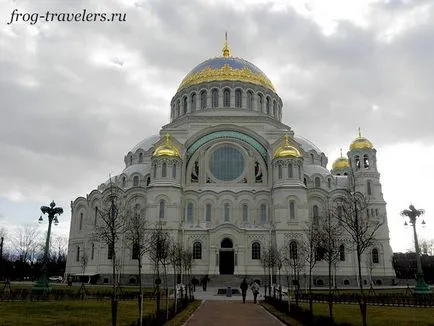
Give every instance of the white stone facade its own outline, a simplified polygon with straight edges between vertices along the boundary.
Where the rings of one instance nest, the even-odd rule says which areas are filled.
[[[294,133],[289,126],[282,123],[282,102],[279,96],[269,88],[243,80],[212,80],[182,88],[171,100],[171,122],[161,128],[160,135],[145,139],[126,154],[124,171],[111,179],[112,183],[124,190],[124,204],[139,210],[151,224],[162,222],[167,231],[187,248],[193,248],[194,243],[200,243],[201,257],[193,262],[193,275],[206,275],[231,274],[255,277],[265,274],[256,250],[263,250],[274,242],[278,248],[288,245],[291,240],[302,241],[306,222],[313,218],[315,205],[320,217],[328,199],[338,190],[346,186],[347,176],[327,169],[328,158],[315,145]],[[98,282],[111,282],[111,264],[106,246],[92,240],[91,236],[98,222],[98,211],[105,193],[109,192],[109,185],[107,181],[84,197],[79,197],[72,202],[72,213],[66,274],[83,274],[79,259],[85,251],[90,258],[84,274],[99,275]],[[370,163],[369,168],[358,170],[358,189],[368,197],[373,216],[383,219],[384,223],[378,231],[375,249],[379,254],[373,265],[370,249],[365,254],[363,273],[367,280],[371,274],[374,281],[389,285],[395,276],[391,263],[392,252],[390,246],[385,202],[377,169],[375,149],[353,149],[347,154],[352,166],[356,157],[367,155]],[[345,260],[337,263],[336,278],[339,284],[358,285],[355,253],[347,250]],[[127,282],[137,274],[137,261],[132,259],[132,251],[125,247],[122,237],[116,254],[123,260],[120,265],[123,281]],[[153,156],[155,149],[164,143],[164,136],[168,132],[172,137],[172,143],[180,150],[181,156]],[[274,158],[274,154],[281,145],[283,135],[288,135],[291,146],[300,150],[301,157]],[[327,281],[327,263],[321,260],[314,269],[314,281]],[[144,257],[143,274],[152,275],[153,270],[148,258]],[[218,93],[213,103],[213,91]],[[369,179],[369,195],[366,183]]]

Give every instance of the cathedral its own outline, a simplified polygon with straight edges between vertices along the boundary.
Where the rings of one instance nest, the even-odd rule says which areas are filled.
[[[112,184],[123,190],[123,201],[145,217],[151,225],[159,224],[177,241],[192,251],[194,262],[191,272],[198,277],[208,274],[211,280],[225,274],[243,277],[264,279],[264,268],[260,258],[272,243],[278,248],[289,246],[296,250],[305,235],[306,222],[322,217],[328,201],[338,190],[348,187],[348,176],[352,170],[357,176],[357,189],[369,199],[368,216],[379,220],[383,223],[377,232],[375,245],[364,252],[362,271],[364,284],[390,285],[395,275],[391,262],[392,252],[390,245],[386,211],[376,159],[376,150],[371,142],[360,134],[350,144],[346,155],[341,154],[333,163],[331,170],[327,169],[328,160],[325,154],[309,140],[294,133],[290,126],[282,123],[282,101],[269,78],[254,63],[232,56],[226,41],[221,55],[202,62],[186,75],[172,99],[170,107],[170,122],[162,127],[159,134],[143,140],[126,153],[122,172],[103,183],[84,197],[77,197],[71,204],[72,209],[66,274],[74,276],[90,276],[95,283],[112,283],[112,260],[106,244],[94,241],[92,235],[98,224],[98,211],[102,206],[103,199]],[[337,286],[356,286],[363,281],[358,279],[356,254],[350,247],[351,243],[343,242],[340,248],[340,258],[335,267],[334,278]],[[134,284],[138,271],[136,258],[120,237],[116,250],[122,283]],[[316,286],[326,285],[328,275],[327,262],[319,260],[313,270],[313,281]],[[153,266],[145,255],[143,265],[145,279],[152,280]],[[88,258],[87,266],[82,269],[81,258],[85,254]],[[305,283],[308,269],[301,271],[301,282]]]

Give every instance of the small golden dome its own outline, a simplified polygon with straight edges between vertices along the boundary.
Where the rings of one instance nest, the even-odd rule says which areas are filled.
[[[332,166],[333,171],[334,170],[339,169],[343,169],[348,168],[350,167],[348,159],[343,157],[342,152],[342,148],[341,151],[341,156],[337,159],[334,162]]]
[[[165,137],[165,142],[156,149],[153,154],[153,157],[166,156],[176,157],[180,157],[180,153],[177,147],[172,144],[170,140],[171,136],[170,134],[167,134],[163,137]]]
[[[359,137],[358,137],[352,142],[350,146],[350,150],[361,149],[371,149],[373,148],[373,144],[366,138],[361,136],[361,132],[359,127]]]
[[[293,157],[301,157],[301,155],[298,149],[294,147],[289,144],[289,137],[290,136],[286,135],[282,138],[284,138],[283,144],[277,148],[276,152],[275,150],[274,158]]]

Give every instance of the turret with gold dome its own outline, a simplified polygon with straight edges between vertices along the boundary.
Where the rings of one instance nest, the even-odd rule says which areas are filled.
[[[294,157],[297,158],[302,156],[299,150],[295,147],[290,145],[289,138],[288,134],[283,137],[283,144],[277,148],[274,154],[274,158]]]
[[[348,174],[350,168],[350,164],[348,159],[345,157],[343,157],[342,151],[342,147],[340,150],[340,157],[333,162],[332,167],[331,173],[335,175],[344,175]]]
[[[178,148],[171,143],[171,134],[167,134],[164,136],[165,140],[163,144],[157,147],[153,154],[153,157],[167,156],[172,157],[179,157],[181,156]]]
[[[360,127],[359,127],[358,131],[359,135],[358,136],[350,145],[350,150],[361,149],[371,149],[373,148],[373,144],[367,139],[368,138],[362,137]]]

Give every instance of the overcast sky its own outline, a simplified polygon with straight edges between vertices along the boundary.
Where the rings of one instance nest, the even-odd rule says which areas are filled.
[[[419,232],[421,238],[434,238],[434,204],[432,187],[434,183],[434,2],[430,0],[399,1],[341,0],[272,1],[252,0],[190,0],[186,1],[128,0],[87,1],[77,0],[0,0],[0,227],[6,227],[12,236],[14,227],[37,222],[41,205],[47,205],[53,199],[66,209],[54,234],[68,234],[70,222],[70,201],[89,192],[112,175],[120,174],[124,166],[123,157],[139,141],[158,132],[160,127],[169,121],[170,101],[183,77],[196,65],[208,58],[220,55],[226,30],[233,55],[251,61],[267,74],[284,103],[283,122],[291,126],[296,133],[313,141],[329,157],[329,168],[342,147],[345,153],[360,127],[376,149],[384,196],[387,203],[391,242],[394,251],[413,249],[411,232],[403,227],[404,219],[398,214],[411,203],[426,210],[427,227]],[[77,13],[125,13],[125,22],[46,22],[41,19],[33,24],[24,16],[9,24],[14,9],[16,14]]]

